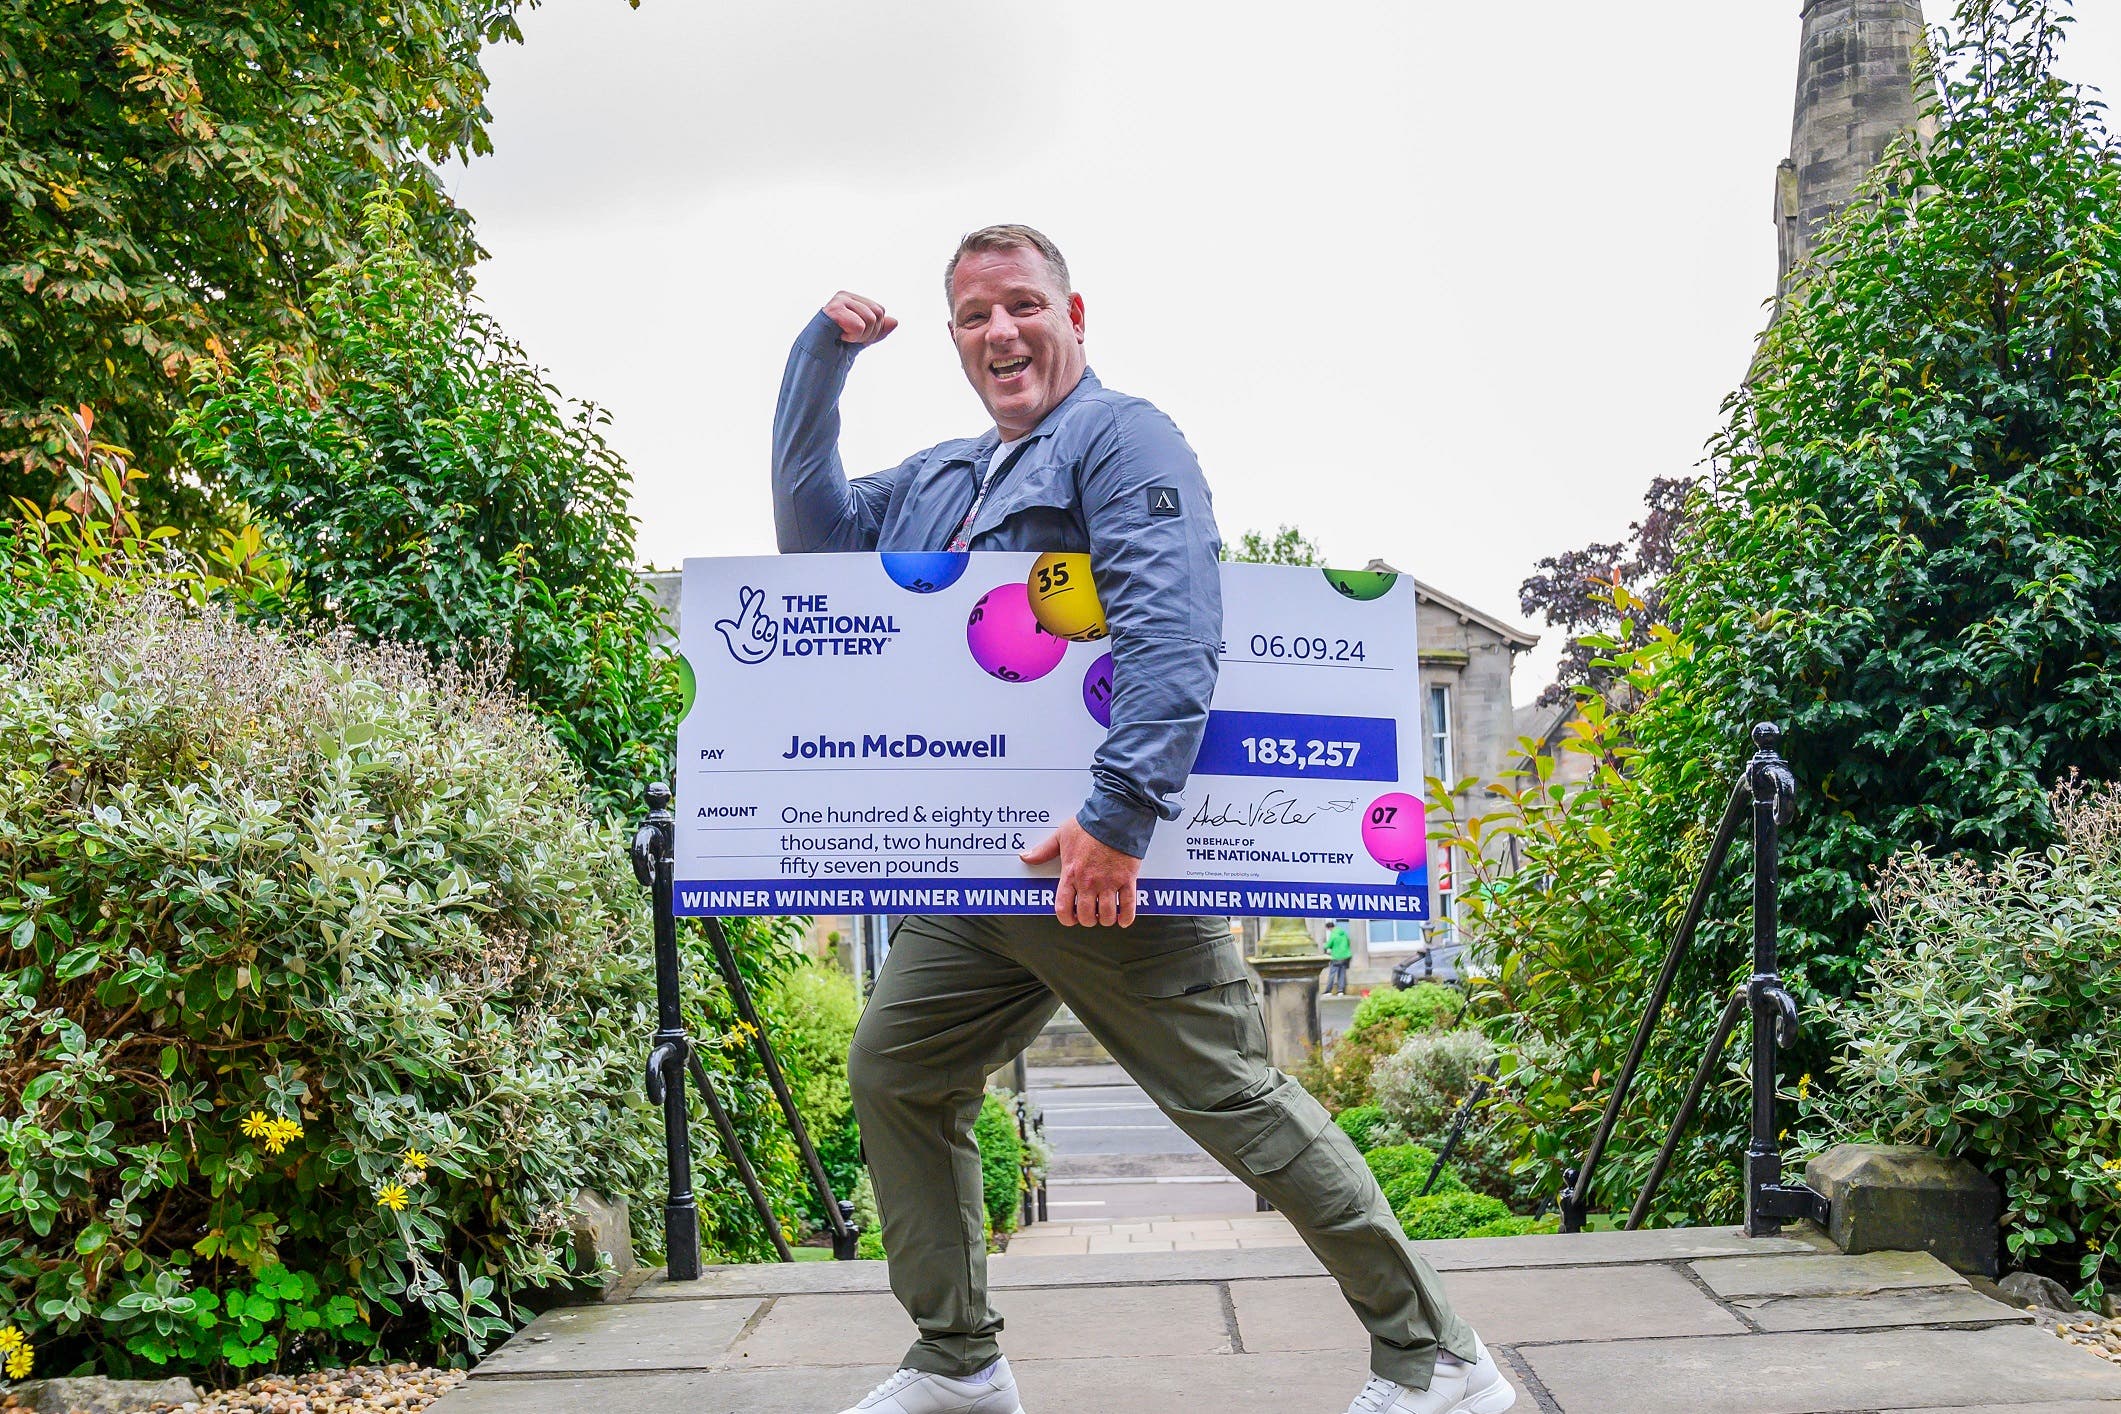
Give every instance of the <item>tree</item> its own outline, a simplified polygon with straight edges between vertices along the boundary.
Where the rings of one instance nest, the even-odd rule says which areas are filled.
[[[1687,497],[1699,480],[1694,478],[1654,478],[1644,499],[1648,514],[1631,524],[1626,542],[1600,543],[1540,560],[1520,589],[1520,606],[1527,615],[1536,613],[1568,634],[1553,682],[1545,687],[1537,701],[1542,708],[1573,702],[1578,687],[1591,687],[1603,694],[1613,693],[1621,682],[1611,668],[1598,665],[1604,651],[1586,640],[1591,637],[1612,638],[1635,649],[1648,645],[1653,626],[1663,621],[1663,582],[1673,567],[1684,522]],[[1616,589],[1625,591],[1622,601],[1632,599],[1637,606],[1627,612],[1616,606]]]
[[[309,335],[303,308],[320,273],[354,249],[363,195],[385,185],[402,190],[422,252],[456,271],[476,254],[470,228],[425,164],[488,150],[482,45],[521,37],[514,17],[523,0],[419,0],[387,7],[347,0],[257,0],[237,6],[194,0],[0,0],[0,473],[0,494],[50,503],[60,483],[70,409],[85,402],[100,415],[106,439],[131,449],[153,495],[149,515],[191,523],[210,516],[217,488],[178,480],[165,434],[185,395],[192,360],[266,339],[300,347]]]
[[[1690,647],[1638,728],[1648,778],[1672,784],[1671,805],[1705,807],[1698,761],[1734,761],[1754,720],[1779,720],[1803,795],[1784,861],[1786,911],[1812,984],[1842,992],[1857,980],[1873,910],[1868,881],[1893,853],[1915,847],[1989,854],[2051,841],[2048,789],[2074,769],[2106,780],[2121,774],[2121,157],[2102,125],[2099,104],[2055,74],[2068,6],[2055,0],[1963,0],[1934,143],[1897,147],[1827,243],[1802,295],[1767,332],[1751,384],[1734,396],[1717,450],[1726,472],[1698,504],[1685,556],[1667,583],[1669,619]]]
[[[592,406],[568,402],[418,246],[414,214],[391,192],[370,198],[363,222],[368,253],[324,275],[307,309],[324,369],[295,352],[257,349],[243,362],[201,366],[199,403],[175,428],[194,465],[241,496],[284,552],[294,584],[281,609],[290,616],[418,646],[436,660],[471,667],[494,662],[547,721],[586,775],[595,805],[631,811],[643,778],[664,773],[681,704],[676,664],[659,650],[665,622],[635,576],[627,473],[599,430],[607,416]]]
[[[1326,562],[1323,552],[1317,543],[1292,526],[1283,525],[1271,539],[1257,529],[1245,532],[1234,549],[1226,543],[1221,556],[1227,561],[1246,563],[1294,566],[1323,566]]]

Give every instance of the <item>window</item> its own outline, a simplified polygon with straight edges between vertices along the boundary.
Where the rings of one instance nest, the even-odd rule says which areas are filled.
[[[1451,712],[1450,689],[1443,685],[1430,685],[1428,692],[1427,717],[1427,744],[1425,774],[1440,779],[1448,785],[1454,782],[1451,736]]]
[[[1372,952],[1399,951],[1410,950],[1422,941],[1424,925],[1416,920],[1399,919],[1395,920],[1374,920],[1369,923],[1368,946]]]

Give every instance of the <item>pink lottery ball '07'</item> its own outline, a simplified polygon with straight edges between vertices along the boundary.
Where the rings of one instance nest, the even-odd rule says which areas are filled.
[[[1042,677],[1053,670],[1066,654],[1067,642],[1041,628],[1032,610],[1026,584],[1019,581],[998,586],[979,599],[967,619],[967,644],[975,661],[990,675],[1008,682],[1028,682]]]
[[[1378,797],[1365,808],[1362,824],[1362,838],[1365,848],[1378,863],[1396,874],[1420,868],[1426,863],[1425,807],[1419,799],[1407,793],[1392,793]]]

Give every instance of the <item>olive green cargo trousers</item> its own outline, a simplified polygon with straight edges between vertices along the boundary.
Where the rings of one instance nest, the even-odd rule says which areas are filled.
[[[920,1332],[904,1364],[946,1377],[973,1374],[997,1358],[1003,1321],[988,1300],[980,1165],[971,1134],[988,1073],[1031,1043],[1062,1001],[1177,1125],[1287,1217],[1339,1286],[1372,1339],[1372,1372],[1411,1388],[1427,1388],[1440,1347],[1469,1362],[1477,1356],[1471,1331],[1452,1312],[1435,1271],[1413,1251],[1361,1155],[1314,1098],[1268,1064],[1263,1021],[1237,941],[1223,919],[1142,916],[1130,929],[1066,927],[1044,917],[910,917],[896,924],[885,966],[854,1035],[849,1074],[866,1157],[877,1193],[892,1289]]]

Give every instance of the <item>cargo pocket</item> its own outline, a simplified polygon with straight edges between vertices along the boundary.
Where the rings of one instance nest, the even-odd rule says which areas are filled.
[[[1304,1235],[1342,1227],[1362,1214],[1368,1201],[1367,1169],[1358,1174],[1343,1156],[1329,1113],[1292,1078],[1271,1091],[1261,1102],[1274,1113],[1267,1126],[1239,1148],[1236,1155],[1258,1191],[1267,1196]]]

